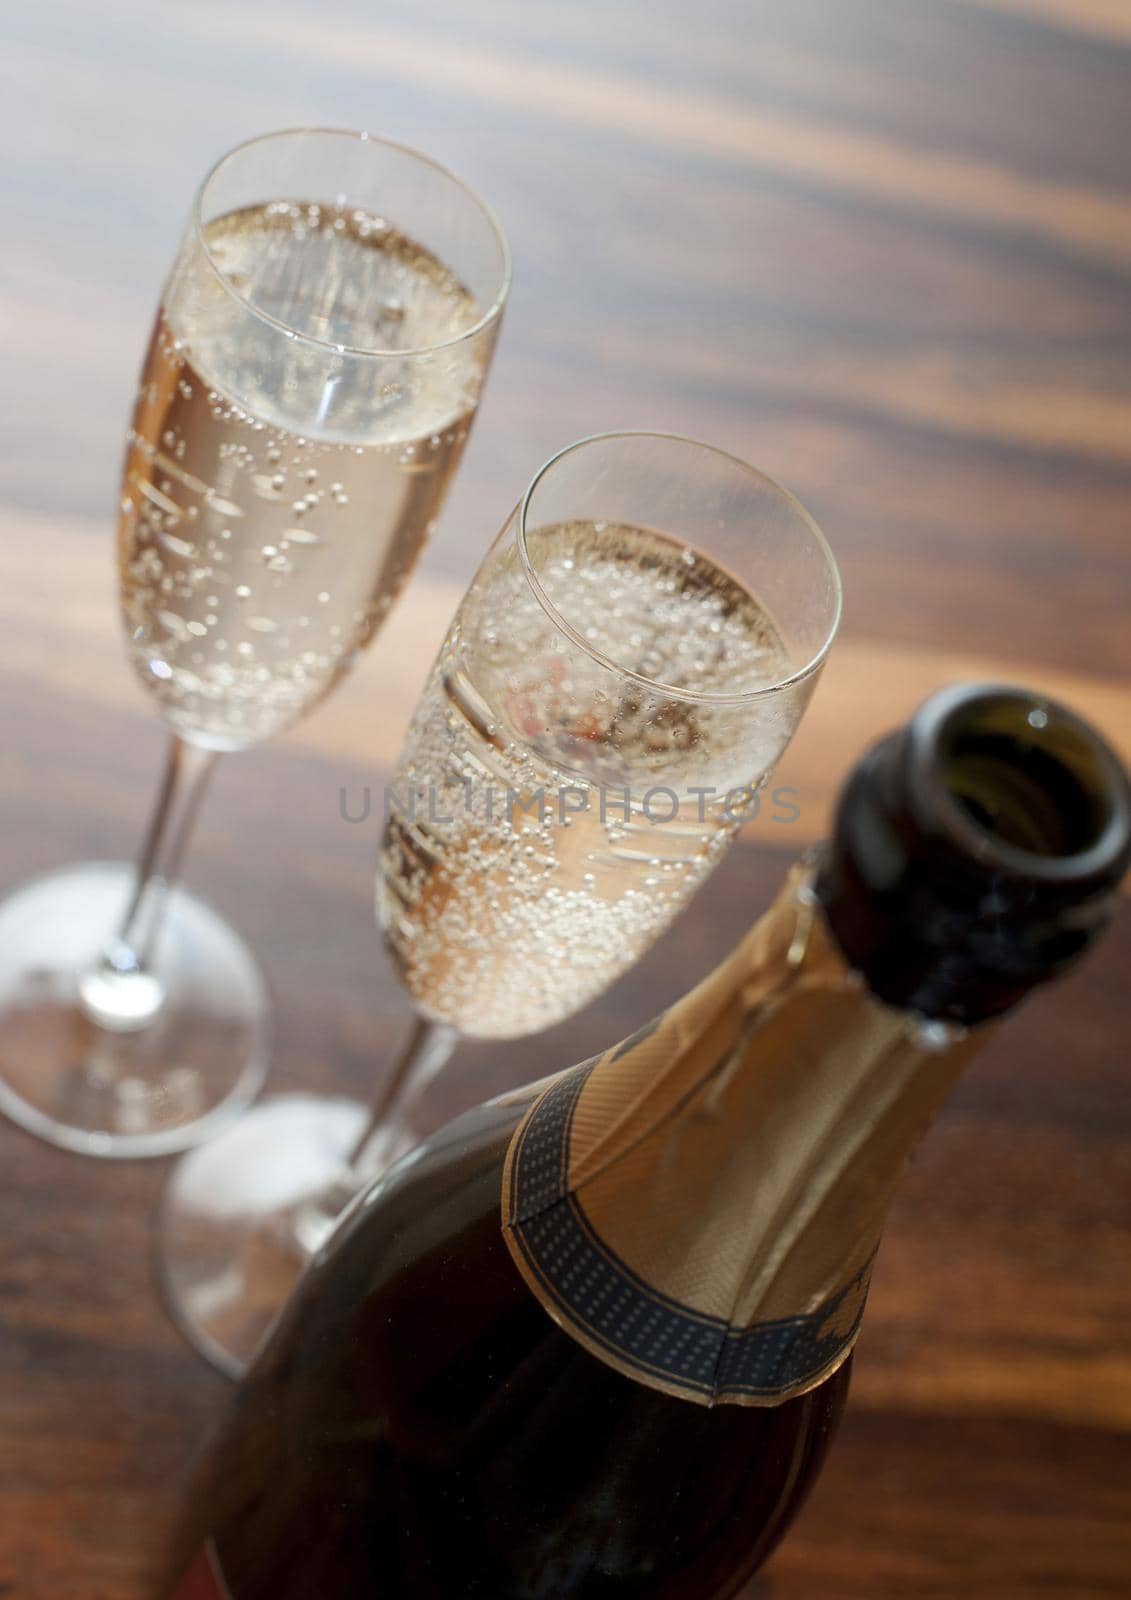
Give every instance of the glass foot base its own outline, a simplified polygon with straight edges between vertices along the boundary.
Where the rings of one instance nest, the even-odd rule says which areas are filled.
[[[297,1095],[269,1098],[208,1144],[179,1161],[165,1195],[160,1232],[161,1272],[173,1316],[193,1346],[213,1365],[234,1379],[243,1376],[310,1258],[326,1239],[360,1184],[349,1163],[371,1115],[367,1106],[348,1100]]]
[[[268,1062],[269,1005],[263,978],[244,942],[214,911],[183,889],[171,890],[153,962],[164,997],[156,1012],[144,995],[135,1019],[112,1028],[99,1025],[89,994],[91,977],[124,912],[134,884],[134,869],[124,864],[96,863],[65,870],[31,882],[0,903],[0,1111],[35,1135],[70,1150],[105,1157],[155,1156],[179,1151],[208,1138],[253,1099],[262,1084]]]

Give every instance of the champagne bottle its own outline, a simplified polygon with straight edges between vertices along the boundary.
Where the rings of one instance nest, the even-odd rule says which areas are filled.
[[[924,1129],[994,1020],[1081,955],[1106,925],[1131,854],[1131,792],[1117,761],[1093,729],[1062,707],[1025,691],[977,685],[942,693],[861,761],[841,797],[832,841],[794,868],[774,905],[717,971],[653,1023],[599,1057],[460,1118],[382,1177],[354,1206],[312,1266],[242,1390],[204,1468],[187,1520],[176,1600],[353,1600],[716,1600],[735,1595],[781,1537],[817,1476],[842,1409],[871,1266],[892,1192]]]

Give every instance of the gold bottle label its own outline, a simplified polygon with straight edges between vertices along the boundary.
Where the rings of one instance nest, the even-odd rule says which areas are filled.
[[[502,1214],[507,1245],[528,1286],[562,1328],[598,1358],[647,1386],[701,1404],[773,1405],[824,1382],[846,1358],[857,1336],[884,1215],[907,1160],[969,1054],[972,1037],[886,1007],[863,991],[826,931],[804,867],[796,869],[778,901],[724,965],[661,1017],[610,1051],[553,1079],[530,1107],[512,1140],[504,1170]]]

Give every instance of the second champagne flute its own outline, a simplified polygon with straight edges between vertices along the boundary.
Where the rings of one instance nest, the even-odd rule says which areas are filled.
[[[722,858],[797,726],[834,637],[840,614],[840,580],[825,538],[795,499],[753,468],[718,450],[667,434],[624,433],[594,437],[568,448],[542,469],[492,547],[458,610],[418,705],[391,789],[378,883],[379,910],[389,947],[419,1016],[409,1044],[374,1106],[300,1095],[270,1100],[180,1163],[165,1198],[162,1247],[167,1290],[177,1318],[200,1350],[228,1373],[243,1371],[303,1268],[363,1184],[429,1131],[421,1091],[448,1059],[459,1035],[501,1039],[534,1034],[578,1011],[643,956]]]

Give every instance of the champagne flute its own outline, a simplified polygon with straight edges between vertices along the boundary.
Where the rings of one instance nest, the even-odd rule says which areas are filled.
[[[73,1150],[104,1156],[158,1155],[202,1140],[257,1092],[267,1064],[268,1004],[260,972],[241,938],[203,902],[174,885],[190,830],[218,755],[258,743],[298,720],[332,689],[395,601],[438,514],[465,444],[495,343],[511,274],[506,242],[492,214],[466,186],[424,155],[363,133],[301,128],[253,139],[222,158],[202,183],[159,307],[128,436],[117,534],[122,608],[130,661],[173,732],[165,775],[137,868],[102,862],[63,870],[29,883],[0,906],[0,1109],[35,1134]]]
[[[361,1187],[429,1132],[424,1092],[461,1036],[500,1040],[535,1034],[586,1005],[643,955],[719,863],[799,723],[835,634],[842,604],[837,568],[823,536],[796,500],[757,471],[723,452],[672,435],[625,433],[594,437],[566,449],[541,470],[495,542],[462,602],[422,694],[390,792],[378,879],[378,906],[387,944],[417,1014],[410,1040],[373,1106],[303,1095],[271,1098],[177,1166],[162,1211],[162,1264],[173,1313],[197,1348],[224,1371],[239,1375],[253,1355],[301,1271]]]

